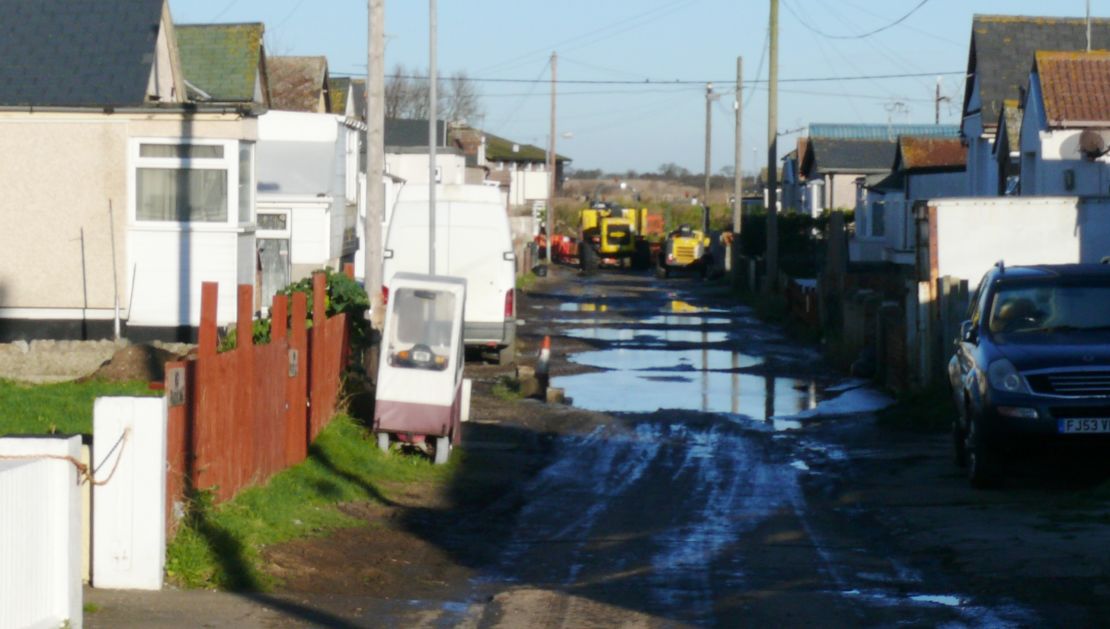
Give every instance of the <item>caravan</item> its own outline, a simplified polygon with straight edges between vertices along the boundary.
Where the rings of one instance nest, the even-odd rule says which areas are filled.
[[[464,316],[464,341],[467,347],[496,350],[501,365],[513,362],[516,332],[515,263],[509,222],[502,196],[497,189],[480,185],[440,185],[436,191],[436,270],[429,269],[429,195],[426,186],[408,187],[403,190],[394,209],[385,242],[383,273],[383,292],[388,301],[392,278],[399,272],[420,273],[465,278],[467,285],[467,301]]]

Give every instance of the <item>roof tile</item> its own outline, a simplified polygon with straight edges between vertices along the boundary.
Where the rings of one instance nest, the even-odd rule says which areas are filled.
[[[1036,55],[1036,68],[1040,81],[1046,116],[1050,126],[1061,127],[1073,126],[1110,125],[1110,52],[1105,51],[1089,52],[1058,52],[1038,51]]]

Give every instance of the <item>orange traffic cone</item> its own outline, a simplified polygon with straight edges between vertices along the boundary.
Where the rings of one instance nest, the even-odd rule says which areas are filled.
[[[548,374],[551,351],[551,343],[550,336],[545,335],[540,351],[536,369],[536,375],[545,377]]]

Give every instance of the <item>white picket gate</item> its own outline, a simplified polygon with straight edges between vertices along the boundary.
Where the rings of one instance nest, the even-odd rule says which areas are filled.
[[[0,439],[0,629],[21,629],[27,627],[82,627],[81,563],[82,559],[80,474],[73,462],[80,459],[81,438],[9,437]]]

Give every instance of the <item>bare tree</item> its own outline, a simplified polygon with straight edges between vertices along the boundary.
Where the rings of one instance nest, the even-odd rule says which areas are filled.
[[[426,78],[414,77],[415,73],[398,63],[386,78],[385,95],[385,114],[387,118],[414,119],[426,119],[429,114],[429,82]],[[445,89],[438,90],[438,110],[443,118],[449,121],[469,120],[473,121],[481,118],[483,114],[477,88],[464,72],[457,72],[445,80],[441,79]]]
[[[461,122],[466,121],[475,122],[484,115],[482,109],[479,92],[474,82],[470,80],[465,71],[458,71],[446,79],[446,89],[439,92],[444,94],[445,101],[443,109],[445,118],[452,122]]]

